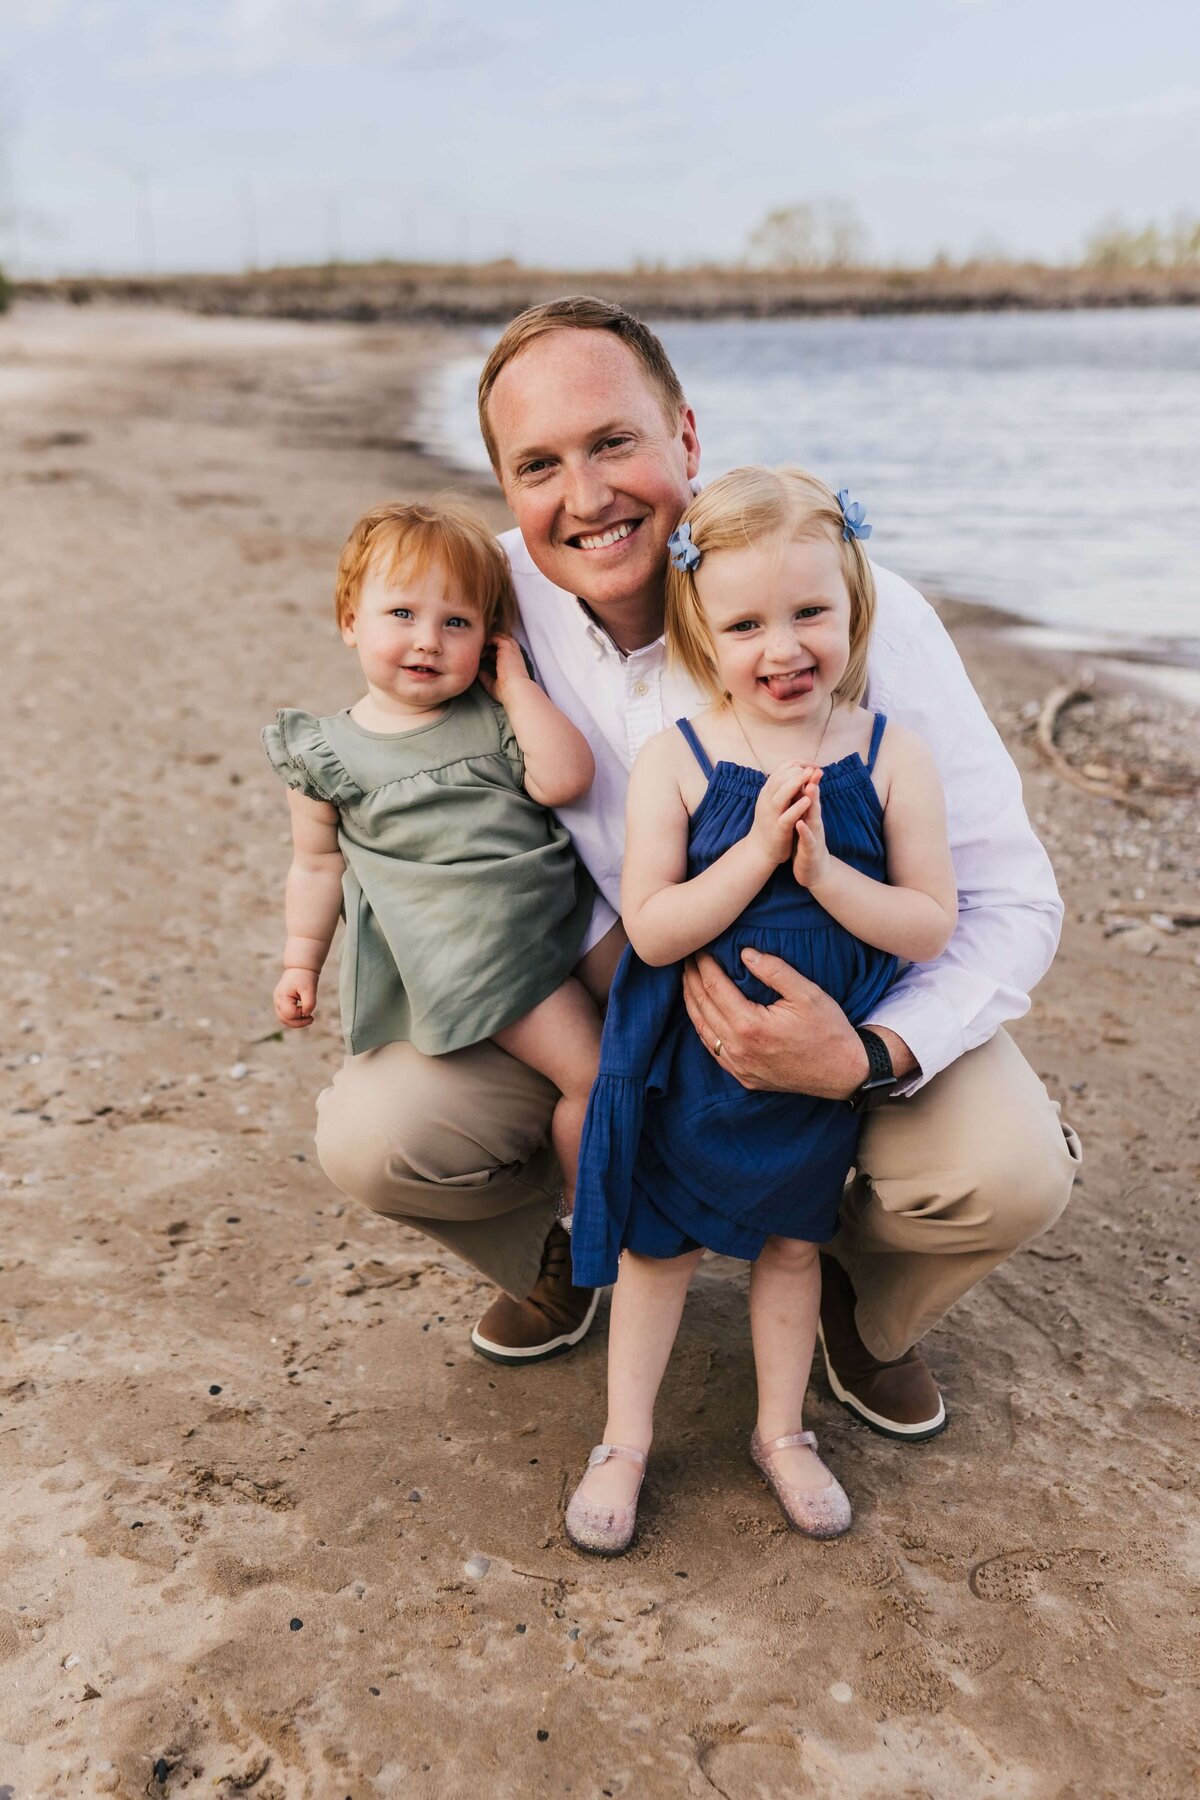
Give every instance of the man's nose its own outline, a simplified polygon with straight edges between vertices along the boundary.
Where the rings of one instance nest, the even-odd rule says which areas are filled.
[[[575,462],[568,462],[564,469],[563,504],[574,519],[584,523],[597,520],[612,502],[613,490],[599,469],[588,458]]]

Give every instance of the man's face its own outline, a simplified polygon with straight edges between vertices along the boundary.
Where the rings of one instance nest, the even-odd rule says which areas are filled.
[[[502,370],[490,396],[489,417],[496,442],[500,482],[535,564],[550,581],[584,599],[599,611],[643,600],[661,607],[668,540],[691,496],[689,483],[699,467],[699,446],[690,409],[669,420],[661,397],[632,351],[609,331],[570,329],[555,330],[529,344]]]

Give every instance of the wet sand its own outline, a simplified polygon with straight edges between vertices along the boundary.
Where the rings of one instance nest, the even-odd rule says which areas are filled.
[[[743,1267],[711,1258],[699,1275],[669,1374],[638,1546],[615,1565],[581,1558],[560,1537],[560,1506],[601,1423],[604,1323],[573,1357],[525,1373],[492,1368],[466,1344],[486,1286],[439,1247],[343,1201],[314,1164],[312,1099],[340,1054],[332,1007],[311,1032],[280,1042],[271,1010],[287,853],[286,809],[257,737],[279,704],[328,710],[354,697],[356,671],[329,618],[333,561],[345,530],[368,501],[448,484],[412,437],[416,383],[453,338],[441,328],[321,326],[29,306],[0,321],[0,560],[9,790],[3,863],[4,1046],[0,1194],[0,1796],[207,1794],[269,1800],[455,1796],[852,1797],[856,1800],[1180,1800],[1200,1773],[1195,1621],[1200,1588],[1200,1520],[1193,1492],[1200,1400],[1194,1303],[1198,951],[1193,799],[1142,793],[1133,807],[1087,795],[1046,768],[1032,743],[1039,704],[1077,659],[1033,648],[978,610],[948,609],[957,642],[1020,764],[1068,901],[1063,951],[1016,1036],[1086,1140],[1085,1171],[1062,1223],[973,1293],[928,1340],[953,1423],[928,1447],[895,1447],[850,1421],[815,1375],[810,1418],[857,1507],[855,1532],[830,1546],[791,1537],[745,1457],[754,1404]],[[1119,673],[1063,718],[1060,744],[1079,769],[1129,753],[1168,782],[1193,768],[1195,715],[1127,688]]]

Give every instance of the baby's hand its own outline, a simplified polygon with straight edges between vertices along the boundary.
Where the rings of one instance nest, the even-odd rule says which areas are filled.
[[[803,795],[810,803],[805,815],[796,824],[793,869],[797,882],[811,891],[819,884],[828,871],[830,859],[823,830],[819,794],[822,769],[807,769]]]
[[[480,665],[479,678],[489,695],[503,703],[505,692],[517,682],[530,679],[521,648],[514,638],[506,634],[496,633],[485,644],[485,653],[490,651],[495,667],[494,675],[487,665]]]
[[[810,766],[793,761],[783,764],[768,777],[758,798],[750,837],[773,865],[780,865],[794,853],[797,823],[812,804],[804,785],[814,773]]]
[[[282,1024],[290,1028],[302,1028],[312,1023],[315,1010],[318,976],[314,970],[298,968],[285,968],[274,992],[274,1003],[277,1016]]]

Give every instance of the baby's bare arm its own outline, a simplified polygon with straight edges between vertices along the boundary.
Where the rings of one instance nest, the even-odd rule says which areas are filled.
[[[292,824],[293,856],[285,887],[285,915],[287,935],[283,955],[284,972],[275,990],[276,1014],[286,1026],[304,1026],[312,1021],[318,978],[327,956],[341,912],[344,863],[338,844],[336,809],[328,802],[318,801],[292,788],[287,793]]]

